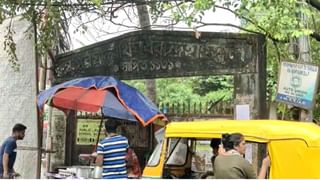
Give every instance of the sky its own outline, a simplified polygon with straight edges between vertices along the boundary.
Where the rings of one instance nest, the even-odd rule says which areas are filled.
[[[80,24],[78,20],[73,20],[69,29],[71,37],[71,50],[80,48],[94,43],[112,38],[128,32],[137,30],[136,28],[132,28],[121,26],[115,25],[105,20],[98,20],[93,23],[88,23],[87,26],[88,27],[86,32],[82,33],[80,28],[77,26]],[[240,20],[232,13],[226,10],[216,8],[215,12],[210,11],[206,11],[203,18],[203,22],[214,23],[218,23],[240,25]],[[127,26],[138,26],[139,24],[137,16],[137,13],[134,8],[126,8],[127,16],[124,11],[118,11],[116,15],[118,16],[114,21],[120,24],[124,24]],[[196,29],[197,31],[218,32],[238,32],[239,29],[228,26],[207,26]],[[165,28],[153,28],[151,29],[164,30],[175,30],[192,31],[195,29],[193,27],[189,27],[184,23],[179,23],[179,24]],[[158,20],[156,24],[163,25],[167,24],[171,22],[170,14],[164,14],[164,17]],[[83,21],[84,20],[90,20],[96,18],[95,16],[85,14],[81,17]],[[76,32],[76,30],[80,30]],[[129,20],[128,15],[130,18]]]

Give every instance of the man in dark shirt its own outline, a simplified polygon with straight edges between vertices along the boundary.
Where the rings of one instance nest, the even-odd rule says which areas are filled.
[[[0,177],[3,178],[13,178],[14,173],[15,173],[13,168],[15,161],[17,152],[17,146],[16,142],[17,140],[21,140],[23,139],[25,135],[25,130],[28,128],[24,125],[19,123],[15,124],[12,130],[12,136],[8,137],[3,143],[0,149]]]
[[[221,144],[221,139],[217,139],[213,138],[210,143],[211,149],[212,147],[213,156],[211,158],[212,166],[213,168],[215,158],[218,156],[219,152],[218,153],[219,149],[219,145]]]

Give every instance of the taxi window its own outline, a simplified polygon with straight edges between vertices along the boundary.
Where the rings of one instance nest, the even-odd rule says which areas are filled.
[[[196,140],[195,143],[194,152],[192,158],[192,165],[191,167],[192,171],[197,172],[203,172],[212,171],[212,163],[211,159],[213,155],[212,150],[212,149],[210,146],[210,140]]]
[[[181,166],[185,164],[186,163],[188,148],[187,141],[188,143],[187,139],[183,139],[179,138],[180,139],[174,138],[169,140],[169,148],[168,146],[169,151],[168,156],[169,156],[166,163],[168,165],[174,165]]]
[[[154,166],[158,165],[158,164],[160,160],[161,151],[162,147],[162,143],[158,143],[155,148],[153,152],[148,161],[147,166]]]

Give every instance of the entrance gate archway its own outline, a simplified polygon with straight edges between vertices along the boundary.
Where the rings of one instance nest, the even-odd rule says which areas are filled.
[[[249,34],[223,33],[203,32],[197,40],[193,32],[177,31],[152,31],[144,30],[129,33],[63,54],[57,56],[55,64],[55,83],[79,77],[99,75],[112,75],[122,80],[193,76],[214,75],[234,75],[234,89],[235,104],[250,104],[251,119],[259,119],[267,117],[266,108],[266,52],[265,39],[263,35]]]
[[[261,35],[253,34],[219,33],[207,32],[202,32],[200,37],[196,38],[193,32],[177,31],[163,31],[143,30],[128,33],[120,36],[66,53],[58,55],[55,62],[55,83],[86,76],[103,75],[111,75],[123,80],[194,76],[213,75],[234,75],[234,105],[243,104],[250,104],[250,119],[262,119],[267,118],[266,97],[266,52],[265,37]],[[72,150],[66,150],[67,156],[72,154]],[[74,141],[67,139],[69,146]],[[67,160],[67,164],[72,163]]]

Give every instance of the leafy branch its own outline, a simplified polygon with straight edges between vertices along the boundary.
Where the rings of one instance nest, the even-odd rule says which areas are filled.
[[[5,52],[9,55],[9,62],[11,66],[14,70],[15,71],[19,71],[20,69],[20,64],[18,62],[18,58],[15,52],[16,52],[16,43],[14,41],[13,36],[15,33],[12,27],[12,24],[13,18],[11,18],[9,24],[6,29],[7,29],[7,32],[5,36],[4,37],[4,48]]]

